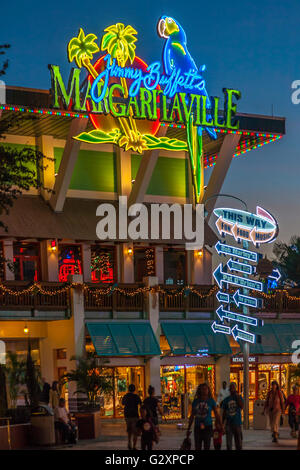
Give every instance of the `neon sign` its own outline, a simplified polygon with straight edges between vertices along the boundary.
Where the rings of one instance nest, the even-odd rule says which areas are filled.
[[[220,113],[220,97],[209,97],[204,76],[205,64],[198,67],[188,51],[186,35],[180,24],[171,17],[161,16],[157,26],[158,35],[164,40],[162,65],[158,60],[148,65],[136,54],[137,31],[131,26],[117,23],[106,28],[99,47],[96,34],[85,34],[83,30],[79,30],[78,36],[71,39],[68,44],[68,58],[70,62],[75,61],[77,68],[71,70],[68,86],[64,85],[59,66],[49,65],[52,82],[53,108],[60,108],[62,104],[67,109],[88,113],[94,129],[73,137],[78,140],[91,143],[112,144],[142,154],[145,150],[162,149],[172,151],[188,151],[190,158],[196,202],[200,200],[204,192],[202,134],[204,129],[212,139],[218,138],[215,129],[239,129],[239,123],[236,119],[236,102],[242,96],[238,90],[224,88],[224,106]],[[186,129],[186,140],[157,135],[162,124],[174,122],[184,125]],[[84,66],[88,74],[87,80],[81,79],[81,70]]]

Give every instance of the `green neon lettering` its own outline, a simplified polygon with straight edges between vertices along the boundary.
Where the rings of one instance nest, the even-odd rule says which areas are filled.
[[[239,121],[232,122],[232,119],[235,117],[237,105],[232,102],[233,97],[235,97],[238,101],[241,97],[241,92],[237,90],[231,89],[223,89],[223,92],[225,95],[224,105],[225,109],[225,116],[226,128],[233,129],[239,129]]]
[[[113,116],[116,117],[120,117],[125,115],[126,111],[126,104],[116,103],[113,102],[113,91],[118,90],[124,95],[125,92],[123,87],[118,84],[114,84],[110,86],[109,91],[108,99],[110,111]],[[114,106],[114,104],[117,104],[118,108],[122,111],[117,111]]]
[[[140,91],[140,105],[141,109],[140,118],[147,119],[147,118],[151,120],[153,119],[153,117],[150,104],[152,101],[152,95],[151,91],[150,91],[145,88],[141,88]],[[145,94],[146,95],[148,96],[146,98]]]
[[[79,111],[81,110],[80,97],[80,69],[72,68],[70,73],[67,91],[61,75],[59,66],[53,65],[49,65],[50,72],[51,76],[52,89],[54,93],[54,99],[53,108],[62,108],[59,102],[59,98],[62,98],[63,104],[67,110],[72,100],[72,106],[74,110]]]

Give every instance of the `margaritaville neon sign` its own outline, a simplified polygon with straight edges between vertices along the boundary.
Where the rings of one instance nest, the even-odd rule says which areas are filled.
[[[208,96],[204,76],[205,66],[197,67],[187,48],[186,35],[179,23],[172,18],[164,16],[159,19],[157,27],[159,36],[165,40],[162,63],[156,62],[148,65],[135,54],[137,36],[137,32],[132,26],[119,23],[105,28],[100,47],[96,44],[97,36],[93,34],[85,35],[82,29],[68,44],[68,58],[70,62],[74,61],[78,67],[71,70],[67,87],[61,75],[59,66],[50,65],[52,84],[53,107],[70,109],[88,112],[94,129],[74,137],[75,139],[92,143],[111,143],[142,154],[145,150],[160,149],[189,152],[197,203],[201,198],[204,186],[203,171],[202,133],[204,129],[213,140],[217,138],[215,128],[235,130],[239,128],[239,123],[235,116],[236,112],[236,102],[242,96],[238,90],[223,88],[224,104],[220,111],[220,98]],[[162,124],[174,122],[186,126],[186,141],[157,134]],[[81,73],[82,66],[88,71],[88,79],[82,80]]]

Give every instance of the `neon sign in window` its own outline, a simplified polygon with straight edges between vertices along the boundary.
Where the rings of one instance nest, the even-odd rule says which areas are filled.
[[[68,282],[68,275],[82,274],[81,246],[75,245],[61,245],[59,248],[59,282]]]

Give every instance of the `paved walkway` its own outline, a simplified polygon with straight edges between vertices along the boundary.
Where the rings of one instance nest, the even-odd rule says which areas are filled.
[[[123,450],[127,449],[127,438],[124,423],[106,423],[102,424],[102,434],[99,439],[91,441],[89,440],[83,441],[79,441],[77,445],[72,447],[64,446],[56,447],[56,449],[85,450]],[[280,428],[280,437],[278,443],[271,443],[270,430],[252,430],[244,431],[244,449],[251,450],[296,450],[297,443],[295,439],[291,439],[289,428]],[[159,426],[162,432],[159,444],[156,447],[157,450],[179,450],[181,444],[185,436],[185,431],[178,429],[176,424],[163,424]],[[224,435],[222,447],[224,450],[226,444]]]

